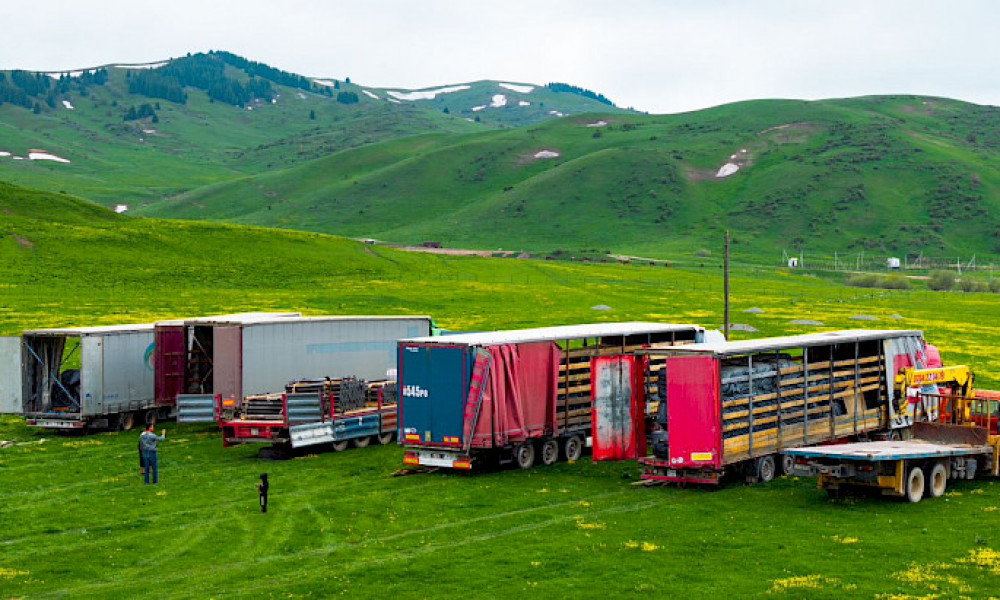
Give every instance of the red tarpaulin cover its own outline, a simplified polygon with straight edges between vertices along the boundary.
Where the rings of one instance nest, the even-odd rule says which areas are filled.
[[[498,447],[521,442],[531,437],[556,434],[555,414],[560,354],[559,347],[549,341],[538,343],[502,345],[487,347],[492,359],[471,444],[475,448]]]
[[[595,357],[591,362],[591,380],[593,461],[620,460],[633,460],[646,453],[644,418],[645,399],[642,378],[646,362],[644,358],[632,356]]]

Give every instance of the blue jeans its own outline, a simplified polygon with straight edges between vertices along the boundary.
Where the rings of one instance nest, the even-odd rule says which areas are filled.
[[[145,466],[144,471],[144,480],[147,485],[150,483],[150,474],[152,471],[153,483],[158,485],[158,458],[157,453],[154,449],[153,451],[143,451],[143,457]]]

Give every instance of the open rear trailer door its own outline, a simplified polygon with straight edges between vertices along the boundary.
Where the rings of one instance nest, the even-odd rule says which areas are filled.
[[[639,378],[642,372],[642,358],[634,356],[612,356],[592,359],[591,367],[592,395],[593,403],[592,414],[593,461],[617,460],[634,460],[646,454],[643,387]]]
[[[23,413],[22,395],[21,337],[0,337],[0,414],[19,414]]]
[[[155,405],[160,406],[174,406],[178,395],[185,392],[185,384],[187,376],[187,325],[165,325],[156,327],[155,334],[154,368],[155,378]]]

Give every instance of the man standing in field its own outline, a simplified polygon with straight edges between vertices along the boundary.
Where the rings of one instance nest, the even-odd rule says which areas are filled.
[[[161,432],[161,436],[157,436],[154,431],[154,427],[151,423],[144,432],[140,435],[139,442],[140,449],[144,466],[144,481],[147,486],[150,482],[150,472],[152,472],[153,480],[154,485],[158,484],[158,465],[157,446],[158,442],[165,440],[165,428]]]

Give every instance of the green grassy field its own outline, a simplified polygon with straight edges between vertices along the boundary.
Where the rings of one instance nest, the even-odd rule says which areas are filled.
[[[633,487],[635,463],[575,464],[473,475],[432,474],[393,478],[403,459],[398,446],[378,447],[278,461],[260,460],[255,447],[223,449],[218,435],[206,427],[167,425],[169,441],[161,448],[161,486],[146,488],[137,474],[136,431],[70,438],[31,430],[10,417],[1,421],[0,471],[0,597],[332,597],[614,597],[618,596],[844,598],[986,597],[996,592],[1000,570],[1000,487],[990,482],[956,483],[946,498],[909,505],[873,499],[830,501],[808,480],[784,479],[758,486],[731,485],[717,491]],[[212,224],[127,218],[66,197],[0,185],[0,334],[44,326],[106,324],[240,310],[298,310],[314,314],[430,314],[444,327],[467,330],[619,320],[644,320],[722,324],[719,261],[660,267],[447,257],[411,254],[319,235]],[[854,289],[805,273],[739,267],[733,278],[733,320],[755,326],[761,336],[848,327],[922,328],[950,363],[969,362],[985,387],[1000,385],[998,307],[995,295]],[[259,514],[253,485],[262,471],[273,481],[270,513]],[[792,319],[820,319],[826,327],[794,326]]]

